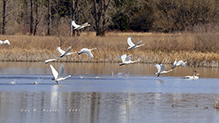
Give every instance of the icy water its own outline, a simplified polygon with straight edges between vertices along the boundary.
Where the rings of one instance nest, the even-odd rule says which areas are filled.
[[[219,110],[213,108],[212,104],[219,99],[219,74],[217,68],[200,68],[180,67],[169,73],[160,77],[155,76],[156,69],[153,65],[137,64],[119,67],[118,64],[88,63],[63,63],[65,70],[65,75],[71,74],[72,77],[57,84],[51,80],[53,77],[48,64],[38,63],[10,63],[0,62],[0,123],[167,123],[183,123],[206,122],[217,123],[219,120]],[[187,80],[182,77],[186,75],[191,75],[194,69],[199,73],[201,78],[197,80]],[[61,63],[51,63],[58,70]],[[172,66],[166,66],[167,70]],[[40,84],[32,84],[37,81]]]

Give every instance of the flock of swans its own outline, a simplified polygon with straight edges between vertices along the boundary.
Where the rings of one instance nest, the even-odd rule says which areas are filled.
[[[98,48],[87,49],[89,48],[82,48],[79,52],[75,51],[76,52],[70,52],[71,48],[71,46],[69,46],[66,51],[62,50],[61,47],[58,47],[57,49],[60,53],[61,55],[58,56],[61,58],[74,54],[78,54],[79,55],[83,53],[88,55],[89,57],[94,58],[94,57],[91,51],[96,49]],[[63,64],[61,64],[59,70],[59,72],[57,72],[55,68],[51,65],[50,66],[54,79],[53,79],[58,85],[58,82],[66,79],[72,76],[70,75],[69,75],[65,77],[63,77],[64,69]],[[52,59],[48,59],[44,61],[45,64],[50,63],[50,62],[58,60],[59,59],[54,59],[54,58]]]
[[[70,51],[72,47],[70,45],[66,50],[62,50],[61,47],[56,48],[59,52],[60,53],[59,58],[61,58],[72,55],[73,54],[78,54],[78,55],[82,54],[82,53],[87,55],[91,58],[95,58],[94,57],[91,51],[96,49],[98,48],[87,49],[89,48],[83,48],[79,51],[71,52]],[[168,73],[172,71],[174,70],[172,69],[179,67],[179,66],[183,66],[186,67],[186,63],[188,63],[181,60],[179,61],[174,61],[172,68],[169,70],[165,70],[165,66],[161,63],[162,64],[156,64],[155,62],[154,66],[157,68],[157,72],[153,74],[155,74],[158,77],[162,74]],[[50,66],[54,79],[53,79],[58,85],[58,82],[66,79],[70,77],[72,76],[70,75],[63,77],[64,69],[63,64],[60,65],[59,71],[58,73],[51,63]],[[140,59],[133,61],[131,59],[131,54],[127,56],[128,55],[124,54],[119,57],[122,61],[123,62],[119,64],[119,66],[131,64],[138,62]],[[145,45],[146,44],[141,44],[142,42],[142,40],[135,44],[132,42],[131,37],[128,37],[127,40],[128,46],[129,44],[128,50],[132,50],[140,47]],[[79,30],[88,26],[90,26],[91,25],[87,22],[81,25],[76,24],[75,21],[72,21],[73,30]],[[194,70],[192,76],[186,76],[183,78],[190,79],[199,79],[197,72]],[[44,61],[45,64],[58,60],[58,58],[51,58],[53,59],[48,59]],[[10,43],[8,40],[2,41],[0,39],[0,44],[2,45],[6,44],[10,45]],[[38,84],[38,82],[33,83],[36,84]]]
[[[158,64],[155,63],[154,65],[157,69],[157,72],[153,74],[157,75],[158,78],[161,74],[172,72],[170,71],[174,71],[172,70],[177,67],[182,66],[186,67],[186,63],[188,62],[185,62],[182,60],[177,61],[175,60],[171,69],[169,70],[165,70],[165,66],[162,63]],[[122,62],[122,63],[119,64],[119,66],[126,65],[138,62],[139,61],[140,61],[139,59],[134,61],[132,61],[130,60],[131,56],[132,55],[128,55],[128,56],[125,54],[122,55],[118,58],[121,58]],[[128,37],[127,40],[128,46],[129,44],[128,50],[131,50],[145,45],[146,44],[142,44],[141,45],[142,41],[137,42],[139,43],[134,44],[131,39],[131,37]],[[199,79],[199,76],[197,75],[200,75],[195,72],[197,71],[194,71],[192,76],[186,76],[183,78],[190,79]]]

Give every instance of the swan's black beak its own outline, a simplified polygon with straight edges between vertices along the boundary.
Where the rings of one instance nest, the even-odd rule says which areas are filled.
[[[55,79],[53,76],[52,80],[54,81]]]
[[[78,52],[78,55],[83,54],[80,52]]]

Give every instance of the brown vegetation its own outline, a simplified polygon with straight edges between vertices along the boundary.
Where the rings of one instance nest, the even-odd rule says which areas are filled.
[[[74,55],[65,57],[58,61],[69,62],[120,62],[119,56],[123,54],[132,54],[132,59],[136,59],[140,58],[142,63],[172,63],[176,59],[183,59],[187,61],[189,66],[200,67],[198,66],[214,67],[218,67],[219,56],[218,52],[219,48],[219,40],[218,33],[204,33],[200,34],[182,33],[173,34],[153,33],[120,33],[108,32],[105,37],[96,37],[94,32],[87,33],[83,33],[80,37],[65,37],[65,38],[50,36],[35,36],[13,35],[0,35],[1,40],[7,39],[11,42],[10,46],[6,45],[2,46],[0,50],[1,54],[0,55],[1,61],[27,61],[31,62],[42,61],[51,58],[58,58],[59,54],[57,48],[61,43],[61,47],[64,51],[67,47],[72,46],[71,51],[79,51],[82,47],[92,48],[96,47],[99,49],[93,51],[94,57],[94,60],[85,55],[79,55],[81,56]],[[127,39],[130,35],[134,43],[136,43],[141,40],[147,45],[136,49],[131,50],[127,50],[128,45],[127,43]]]

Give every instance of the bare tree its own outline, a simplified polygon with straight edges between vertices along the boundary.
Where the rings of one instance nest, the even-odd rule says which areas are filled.
[[[106,27],[107,18],[106,14],[107,16],[107,11],[110,4],[111,0],[95,0],[91,1],[93,2],[92,10],[93,9],[91,12],[92,18],[94,22],[94,28],[96,31],[96,35],[99,36],[103,36],[105,35]],[[86,0],[86,2],[88,6],[88,2]]]
[[[50,31],[51,23],[51,7],[50,0],[48,0],[48,29],[47,27],[48,31],[47,29],[47,35],[50,35]]]
[[[34,34],[33,33],[33,0],[30,0],[30,35]]]
[[[36,35],[37,27],[40,21],[39,16],[38,10],[39,4],[39,0],[36,0],[35,5],[34,3],[35,7],[34,6],[35,10],[35,19],[34,26],[33,35]]]
[[[3,19],[2,32],[3,36],[5,34],[5,30],[6,20],[6,0],[3,0],[3,16],[2,14]]]

